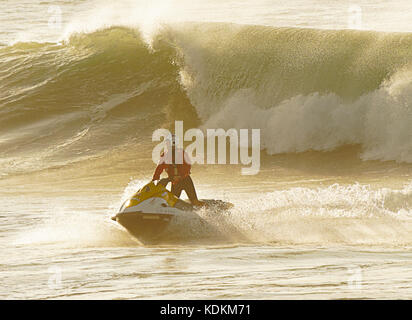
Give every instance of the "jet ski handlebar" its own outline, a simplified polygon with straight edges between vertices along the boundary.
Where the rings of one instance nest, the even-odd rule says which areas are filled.
[[[160,179],[157,183],[157,185],[159,184],[164,186],[165,187],[166,187],[168,183],[172,181],[170,178],[162,178],[164,179]]]

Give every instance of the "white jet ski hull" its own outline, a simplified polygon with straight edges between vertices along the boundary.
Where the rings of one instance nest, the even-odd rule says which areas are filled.
[[[145,244],[156,243],[172,220],[186,211],[192,211],[197,210],[191,204],[176,197],[163,186],[154,184],[152,182],[143,187],[121,206],[120,211],[111,218],[127,230],[127,231],[141,242]],[[229,203],[218,200],[203,200],[206,204],[206,209],[219,210],[217,211],[230,209],[233,205]]]
[[[122,226],[132,235],[136,238],[143,243],[147,243],[155,241],[162,233],[166,229],[174,215],[170,214],[143,213],[141,212],[129,212],[116,215],[115,220],[117,222]]]
[[[155,198],[150,198],[142,202],[135,206],[127,207],[127,205],[123,205],[119,212],[111,219],[117,222],[127,230],[133,236],[143,243],[147,243],[154,242],[166,228],[174,216],[179,213],[178,209],[168,206],[167,202],[162,198],[154,197]]]

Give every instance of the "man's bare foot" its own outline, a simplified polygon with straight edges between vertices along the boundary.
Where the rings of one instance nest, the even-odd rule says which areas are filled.
[[[207,204],[205,202],[197,200],[198,201],[194,201],[192,204],[197,207],[203,207]]]

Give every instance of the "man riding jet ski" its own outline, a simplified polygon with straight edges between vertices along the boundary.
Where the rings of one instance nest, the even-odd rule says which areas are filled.
[[[166,164],[167,154],[162,157],[156,170],[152,181],[147,184],[140,189],[129,199],[123,203],[118,213],[111,217],[115,221],[121,225],[130,233],[143,243],[155,243],[169,223],[174,217],[184,214],[185,211],[195,211],[196,208],[203,207],[209,210],[220,211],[232,208],[233,204],[219,200],[198,200],[194,186],[190,176],[190,165],[186,158],[183,164]],[[185,189],[191,203],[179,199],[180,194]],[[159,180],[163,169],[169,174],[169,178]],[[169,182],[172,182],[172,191],[167,190],[166,187]],[[176,143],[175,138],[172,138],[172,151]]]
[[[184,150],[178,149],[176,148],[177,140],[176,136],[172,135],[168,142],[171,144],[171,150],[168,150],[166,154],[162,153],[160,161],[154,173],[152,181],[158,181],[162,172],[165,170],[168,174],[168,178],[172,183],[171,191],[176,197],[180,197],[182,191],[185,191],[191,203],[195,206],[205,206],[204,202],[198,200],[194,184],[190,176],[190,172],[191,166],[189,157]],[[180,152],[183,158],[180,165],[176,159],[176,155]]]

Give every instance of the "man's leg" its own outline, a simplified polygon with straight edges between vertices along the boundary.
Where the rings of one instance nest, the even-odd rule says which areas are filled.
[[[167,185],[170,181],[170,179],[168,178],[162,178],[164,179],[160,179],[158,183],[159,184],[165,186],[163,187],[167,187]]]
[[[175,196],[179,198],[183,189],[182,185],[182,181],[177,184],[174,184],[172,183],[171,191]]]
[[[181,185],[181,189],[185,191],[191,203],[195,205],[203,205],[203,202],[199,201],[197,196],[193,181],[190,176],[186,176],[181,182],[179,182],[180,187]]]

